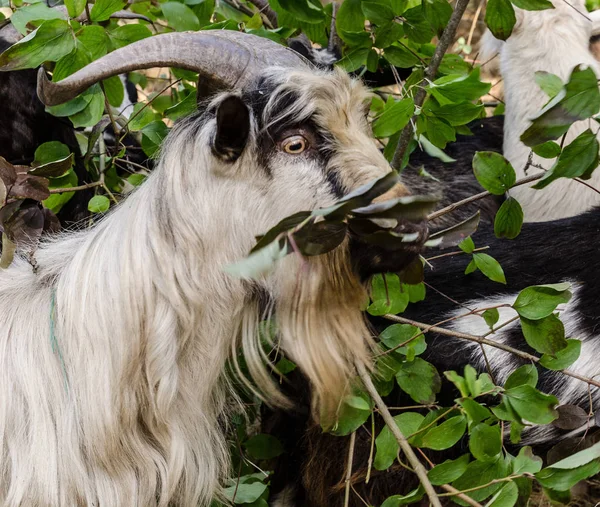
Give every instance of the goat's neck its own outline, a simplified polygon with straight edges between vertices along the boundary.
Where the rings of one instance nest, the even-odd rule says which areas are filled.
[[[545,71],[557,75],[565,82],[573,69],[580,64],[589,65],[600,75],[598,63],[588,49],[588,43],[584,34],[560,33],[554,30],[539,30],[533,39],[530,33],[511,37],[502,50],[501,57],[501,65],[504,84],[506,108],[504,132],[504,154],[514,167],[519,178],[525,175],[524,171],[530,151],[519,139],[522,134],[549,99],[535,81],[535,71]],[[520,200],[524,208],[526,221],[542,221],[574,215],[589,209],[598,202],[598,195],[591,190],[584,191],[578,182],[561,179],[542,191],[536,191],[526,187],[519,187],[510,192]],[[588,121],[575,123],[566,134],[565,145],[590,126]],[[534,163],[549,169],[554,161],[534,156]],[[591,182],[600,183],[600,173]],[[539,169],[529,169],[529,174]]]

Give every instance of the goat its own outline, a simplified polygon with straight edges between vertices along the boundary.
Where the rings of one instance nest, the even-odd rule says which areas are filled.
[[[514,167],[518,177],[523,177],[530,151],[519,139],[530,124],[532,120],[549,99],[535,81],[535,71],[546,71],[566,80],[576,66],[582,64],[590,67],[600,77],[600,64],[589,48],[591,35],[597,33],[600,25],[597,13],[588,18],[584,0],[566,3],[561,0],[551,0],[555,8],[541,11],[531,11],[515,8],[517,21],[510,36],[504,42],[496,40],[490,32],[486,32],[483,47],[484,60],[494,53],[500,54],[500,71],[503,77],[506,107],[504,133],[504,155]],[[587,210],[600,202],[597,193],[573,180],[562,178],[543,191],[535,190],[525,185],[511,190],[512,195],[521,203],[526,221],[542,221],[572,216]],[[573,124],[565,136],[566,145],[590,126],[589,121],[581,121]],[[553,161],[533,155],[533,162],[549,169]],[[596,171],[589,182],[593,186],[600,184],[600,172]]]
[[[165,140],[157,166],[148,179],[108,216],[91,229],[47,240],[36,253],[37,272],[24,260],[17,259],[9,269],[0,273],[0,462],[0,501],[9,505],[189,506],[210,504],[229,470],[224,431],[219,420],[235,398],[227,380],[225,363],[242,348],[250,372],[265,397],[272,403],[286,402],[267,376],[258,329],[259,320],[274,310],[282,348],[299,364],[313,386],[316,413],[330,412],[344,392],[356,362],[369,363],[369,334],[360,309],[365,292],[360,281],[372,271],[380,252],[358,264],[350,255],[350,239],[328,254],[303,261],[292,255],[280,261],[272,273],[255,282],[230,277],[222,268],[245,255],[259,235],[293,212],[330,205],[345,193],[391,170],[370,137],[364,104],[369,96],[364,86],[340,71],[316,71],[295,53],[267,39],[236,32],[168,33],[145,39],[108,54],[60,82],[50,83],[40,68],[38,95],[47,106],[67,101],[92,84],[113,75],[154,66],[175,66],[192,70],[220,90],[203,111],[179,122]],[[414,259],[427,235],[424,222],[406,224],[420,239],[374,269],[396,270]],[[399,183],[381,198],[405,195],[408,190]]]

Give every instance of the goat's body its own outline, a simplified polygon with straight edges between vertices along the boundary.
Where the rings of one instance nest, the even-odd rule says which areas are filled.
[[[514,167],[518,178],[526,176],[524,170],[531,150],[520,141],[521,136],[549,99],[535,81],[535,71],[543,71],[555,74],[566,82],[574,68],[579,65],[589,66],[600,77],[600,65],[588,48],[593,25],[577,8],[586,13],[582,2],[577,2],[575,6],[557,1],[553,10],[527,12],[517,9],[517,25],[507,41],[499,44],[490,37],[489,43],[500,52],[500,65],[504,83],[506,110],[504,133],[504,155]],[[525,185],[511,189],[511,194],[518,199],[524,210],[525,220],[533,222],[550,220],[576,215],[600,203],[600,198],[597,193],[573,180],[561,178],[542,191],[532,189]],[[566,134],[564,144],[568,144],[585,130],[593,126],[593,120],[575,122]],[[549,169],[554,161],[533,155],[533,163]],[[600,172],[595,170],[589,183],[593,186],[600,187]]]

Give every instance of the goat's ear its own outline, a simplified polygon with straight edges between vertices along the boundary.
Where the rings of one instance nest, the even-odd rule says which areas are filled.
[[[216,130],[212,145],[212,150],[215,155],[225,161],[230,162],[237,160],[242,153],[246,145],[250,131],[250,113],[248,108],[239,96],[235,95],[229,95],[218,105],[216,116]]]

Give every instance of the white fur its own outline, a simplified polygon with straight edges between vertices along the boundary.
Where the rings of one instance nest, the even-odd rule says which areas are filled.
[[[512,34],[505,42],[501,42],[488,35],[484,43],[488,53],[499,51],[501,72],[504,80],[506,111],[504,133],[504,154],[516,170],[518,178],[525,176],[524,172],[530,149],[520,141],[520,136],[549,99],[535,82],[535,71],[545,71],[558,75],[563,81],[567,80],[572,70],[578,65],[589,66],[600,77],[600,65],[588,48],[593,28],[597,29],[600,23],[590,20],[582,0],[567,3],[561,0],[553,0],[554,9],[539,11],[526,11],[516,8],[517,21]],[[514,188],[510,192],[523,206],[526,221],[533,222],[544,221],[576,215],[600,203],[600,196],[592,190],[575,181],[561,178],[543,190],[532,190],[528,184]],[[587,128],[598,129],[592,120],[575,123],[566,134],[565,145],[569,143]],[[554,161],[534,156],[533,162],[549,169]],[[589,183],[600,189],[600,171],[595,171]]]

